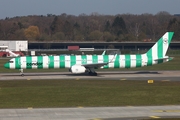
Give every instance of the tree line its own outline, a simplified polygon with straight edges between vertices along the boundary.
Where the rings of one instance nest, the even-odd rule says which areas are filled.
[[[169,14],[168,12],[163,11],[154,15],[146,13],[139,15],[128,14],[110,15],[101,15],[97,13],[93,13],[90,15],[82,14],[78,15],[80,16],[68,15],[64,13],[60,15],[47,14],[46,16],[42,15],[38,15],[25,16],[1,19],[0,22],[0,40],[17,40],[40,41],[65,41],[63,42],[70,41],[102,41],[111,42],[115,41],[119,42],[124,41],[155,41],[160,37],[167,31],[173,31],[175,32],[173,40],[180,40],[180,17]]]

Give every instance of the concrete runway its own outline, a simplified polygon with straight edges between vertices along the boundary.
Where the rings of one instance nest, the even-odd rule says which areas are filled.
[[[0,119],[3,120],[131,120],[153,118],[180,118],[180,105],[176,105],[178,106],[141,106],[135,107],[131,106],[123,107],[89,107],[85,108],[81,107],[77,108],[40,108],[32,109],[34,108],[20,109],[0,109]]]
[[[152,80],[171,81],[179,81],[180,79],[180,71],[102,71],[104,72],[100,71],[96,73],[98,73],[98,76],[90,76],[86,74],[73,74],[69,72],[53,72],[35,73],[24,73],[24,74],[23,78],[19,73],[1,73],[0,76],[0,80],[32,80],[36,79],[40,80],[49,79],[64,79],[62,80],[70,79],[81,80],[79,79],[88,80],[126,80]]]
[[[3,120],[30,120],[34,119],[39,120],[133,120],[137,119],[158,118],[180,118],[180,105],[176,105],[172,106],[138,106],[116,107],[89,107],[85,108],[81,107],[77,108],[40,108],[32,109],[34,108],[20,109],[0,109],[0,119]],[[0,76],[0,80],[42,80],[46,79],[75,80],[82,80],[80,79],[87,80],[149,80],[172,81],[180,81],[180,71],[124,71],[104,71],[102,72],[97,72],[99,76],[91,76],[84,74],[76,75],[78,74],[72,74],[69,72],[57,72],[35,73],[25,73],[25,77],[21,77],[19,73],[1,73]]]

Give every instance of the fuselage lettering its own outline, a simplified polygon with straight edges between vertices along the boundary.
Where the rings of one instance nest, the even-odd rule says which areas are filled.
[[[25,65],[30,66],[42,66],[43,63],[37,62],[33,63],[28,63]]]

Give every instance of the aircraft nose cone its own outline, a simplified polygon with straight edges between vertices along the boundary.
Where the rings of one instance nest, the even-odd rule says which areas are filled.
[[[5,63],[4,66],[5,68],[9,68],[9,63]]]

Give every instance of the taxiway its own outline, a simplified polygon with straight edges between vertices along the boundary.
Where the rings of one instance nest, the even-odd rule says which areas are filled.
[[[81,107],[77,108],[38,108],[32,109],[34,108],[20,109],[0,109],[0,119],[3,120],[36,120],[85,120],[134,120],[138,119],[157,118],[180,118],[180,106],[178,105],[176,106],[139,106],[115,107],[89,107],[85,108]]]
[[[32,107],[25,109],[0,109],[0,119],[5,120],[13,119],[14,120],[25,120],[23,119],[30,120],[34,119],[41,120],[58,120],[60,119],[65,120],[63,119],[70,120],[125,120],[155,118],[180,118],[180,105],[168,105],[166,106],[144,106],[110,107],[89,107],[85,108],[81,106],[77,108],[30,108]],[[46,79],[71,80],[127,80],[150,80],[173,81],[179,81],[180,79],[180,71],[104,71],[102,72],[98,72],[98,76],[91,76],[84,74],[72,74],[69,72],[56,72],[34,73],[25,73],[25,76],[21,77],[19,73],[1,73],[0,76],[0,80],[42,80]]]
[[[85,74],[73,74],[69,72],[52,72],[34,73],[24,73],[24,74],[23,78],[19,73],[1,73],[0,76],[0,80],[32,80],[57,79],[62,79],[64,80],[69,79],[73,80],[71,79],[80,80],[78,79],[88,80],[95,80],[99,79],[104,80],[153,80],[172,81],[179,81],[180,79],[180,71],[101,71],[96,73],[98,73],[98,75],[96,76],[92,76]]]

